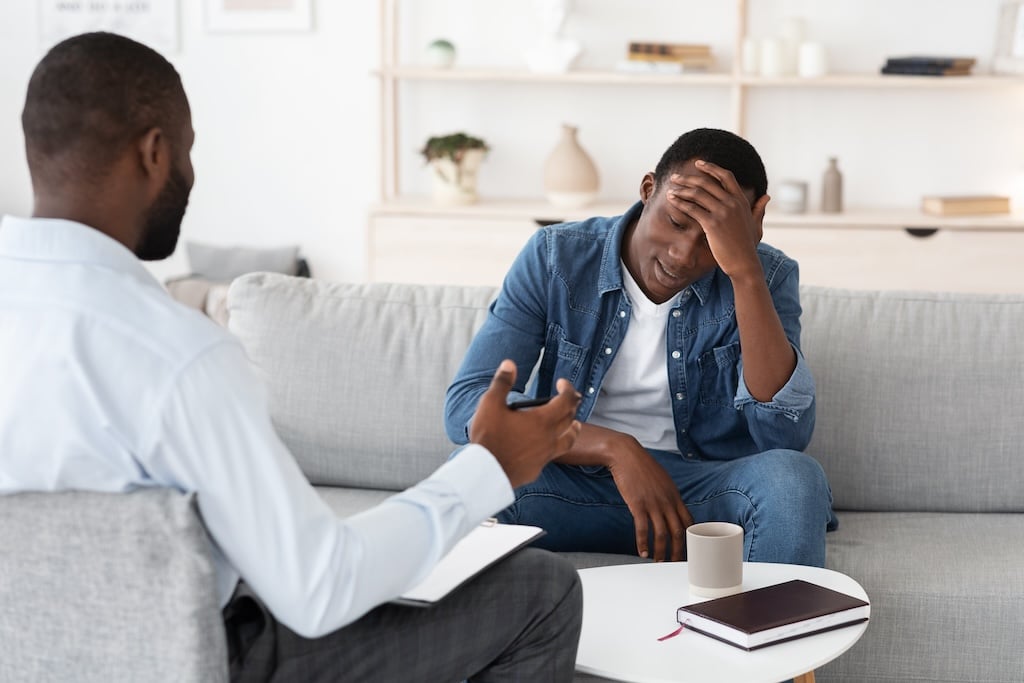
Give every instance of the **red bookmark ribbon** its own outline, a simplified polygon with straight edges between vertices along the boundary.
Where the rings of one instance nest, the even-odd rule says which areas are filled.
[[[673,638],[679,635],[685,628],[685,624],[680,624],[680,626],[674,631],[668,634],[657,639],[660,642]]]

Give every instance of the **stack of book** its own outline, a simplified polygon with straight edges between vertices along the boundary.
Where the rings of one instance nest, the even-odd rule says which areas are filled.
[[[627,59],[619,63],[618,69],[622,71],[666,73],[679,73],[693,71],[706,71],[715,64],[710,45],[699,44],[649,42],[630,42],[628,46]]]
[[[889,57],[881,70],[881,74],[936,76],[957,76],[970,75],[972,69],[976,62],[974,57],[928,56]]]
[[[961,196],[927,196],[922,198],[922,212],[932,215],[956,216],[969,215],[996,214],[1010,214],[1011,207],[1010,198],[1006,196],[992,195],[963,195]]]

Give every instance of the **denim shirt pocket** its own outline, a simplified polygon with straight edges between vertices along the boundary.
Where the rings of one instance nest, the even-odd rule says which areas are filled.
[[[563,329],[560,325],[554,323],[549,325],[546,337],[542,363],[546,366],[544,373],[552,378],[552,387],[555,380],[565,378],[575,385],[584,367],[587,355],[585,348],[568,340]]]
[[[701,354],[698,359],[700,374],[700,392],[699,397],[701,405],[719,407],[733,408],[736,394],[738,390],[738,363],[740,352],[739,341],[727,345],[714,348]]]

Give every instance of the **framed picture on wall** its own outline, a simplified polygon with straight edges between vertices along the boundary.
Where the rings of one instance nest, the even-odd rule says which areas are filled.
[[[1001,4],[998,25],[995,55],[993,61],[993,69],[995,73],[1024,75],[1024,0],[1014,0]]]
[[[211,32],[295,32],[310,31],[312,27],[312,0],[205,0],[207,30]]]
[[[132,38],[166,54],[178,51],[178,0],[148,0],[144,2],[72,2],[65,0],[39,0],[37,6],[39,14],[39,35],[41,44],[45,49],[66,38],[81,33],[95,31],[109,31]]]

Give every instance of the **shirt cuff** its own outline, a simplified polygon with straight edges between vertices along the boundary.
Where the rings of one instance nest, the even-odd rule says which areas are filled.
[[[475,444],[469,444],[455,453],[447,462],[438,469],[434,476],[440,476],[452,486],[458,496],[465,504],[467,522],[474,525],[514,503],[514,493],[507,476],[495,457],[485,447]]]
[[[795,421],[799,419],[806,410],[811,407],[814,401],[815,387],[813,376],[807,363],[801,351],[794,346],[797,358],[797,364],[787,383],[775,394],[769,402],[759,402],[751,394],[745,382],[741,360],[738,367],[739,375],[738,389],[734,401],[734,406],[739,409],[751,404],[756,404],[767,409],[777,411],[785,414]]]

